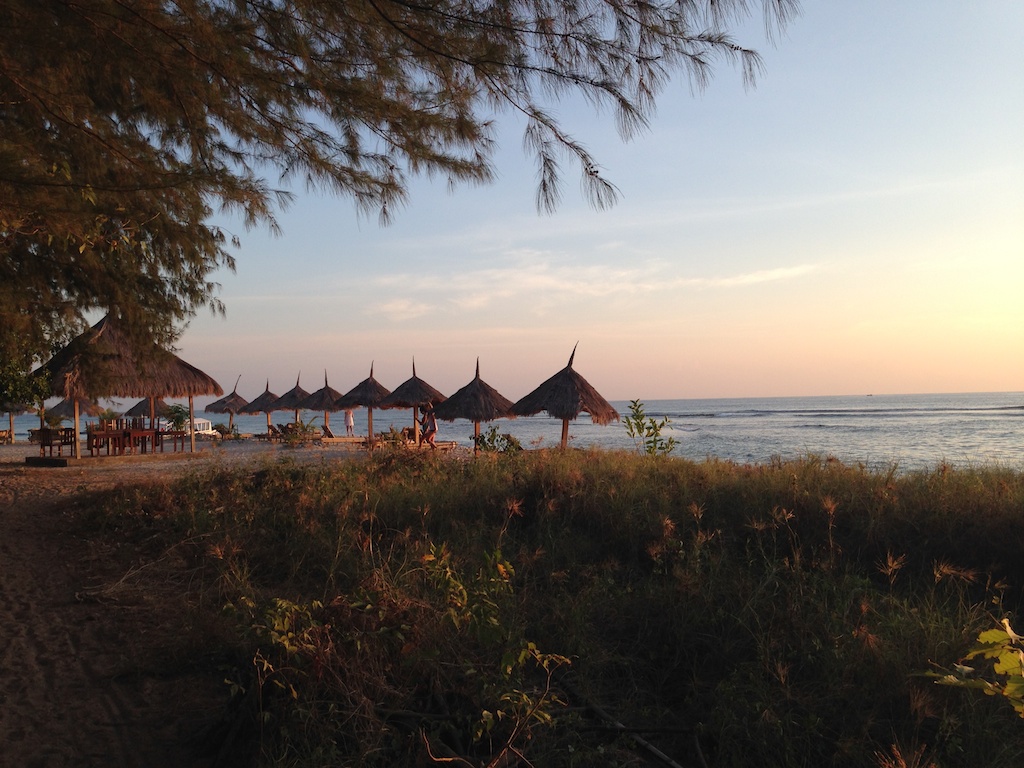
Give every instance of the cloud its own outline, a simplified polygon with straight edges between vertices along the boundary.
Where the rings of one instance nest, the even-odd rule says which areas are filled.
[[[515,307],[515,312],[541,316],[574,302],[587,303],[606,300],[656,296],[670,291],[727,289],[799,279],[819,269],[816,265],[806,264],[745,272],[715,277],[680,277],[677,265],[656,261],[629,267],[615,267],[607,265],[558,263],[555,256],[529,251],[511,254],[508,265],[425,275],[402,274],[383,276],[373,282],[371,292],[386,292],[392,299],[368,306],[367,312],[395,322],[413,320],[426,315],[461,314],[491,310],[503,306]]]

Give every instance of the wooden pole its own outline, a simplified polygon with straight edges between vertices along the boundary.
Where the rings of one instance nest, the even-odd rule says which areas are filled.
[[[74,433],[73,456],[76,459],[81,459],[81,452],[79,436],[80,422],[79,400],[76,396],[74,399]]]
[[[566,450],[567,446],[569,425],[569,419],[563,419],[561,439],[561,448]]]
[[[195,438],[194,407],[193,396],[189,394],[189,408],[190,430],[190,449],[192,453],[195,453]]]

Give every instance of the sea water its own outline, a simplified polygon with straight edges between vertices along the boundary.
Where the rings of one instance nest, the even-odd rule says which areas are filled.
[[[672,455],[698,461],[711,457],[743,463],[758,463],[816,455],[876,469],[932,469],[942,463],[965,467],[997,464],[1024,471],[1024,392],[908,395],[876,395],[773,398],[651,400],[643,403],[648,416],[671,420],[662,435],[677,440]],[[513,434],[526,449],[559,445],[562,423],[543,414],[531,417],[501,420],[480,426],[484,432],[493,424],[500,434]],[[585,413],[569,423],[570,447],[638,450],[621,421],[606,426],[594,425]],[[373,410],[374,431],[412,426],[412,410]],[[473,423],[440,421],[438,438],[472,446]],[[266,415],[237,415],[233,422],[241,433],[266,432]],[[38,426],[38,417],[23,414],[15,419],[16,439],[27,440],[28,429]],[[355,433],[367,434],[366,409],[355,410]],[[333,433],[344,434],[343,413],[327,414]],[[196,410],[196,417],[226,424],[229,416]],[[322,426],[325,414],[303,411],[299,417]],[[293,412],[272,413],[274,424],[293,420]],[[612,402],[623,417],[629,413],[629,401]]]

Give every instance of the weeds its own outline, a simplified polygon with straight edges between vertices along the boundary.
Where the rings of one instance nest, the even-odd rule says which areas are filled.
[[[920,672],[961,662],[992,623],[991,609],[1019,610],[1024,571],[1018,552],[1024,529],[1024,482],[1020,474],[986,469],[912,474],[876,473],[815,457],[754,467],[721,462],[650,461],[640,456],[589,451],[528,451],[459,462],[432,455],[383,453],[365,462],[302,466],[285,462],[190,478],[173,488],[123,490],[123,503],[108,498],[96,518],[119,532],[134,525],[164,526],[195,548],[206,606],[225,605],[236,632],[233,682],[238,711],[263,766],[468,764],[559,766],[637,764],[630,742],[586,720],[587,707],[561,681],[568,668],[581,695],[613,711],[626,733],[644,732],[657,748],[683,765],[759,766],[1016,766],[1024,755],[1024,734],[1013,709],[995,698],[930,684]]]

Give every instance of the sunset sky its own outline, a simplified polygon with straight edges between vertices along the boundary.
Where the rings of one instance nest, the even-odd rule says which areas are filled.
[[[253,399],[269,383],[280,395],[299,375],[310,392],[322,385],[325,368],[334,388],[344,392],[366,377],[373,360],[377,379],[391,389],[409,377],[414,356],[418,375],[449,395],[470,380],[478,356],[483,378],[514,401],[564,366],[578,340],[575,368],[610,400],[640,399],[1024,390],[1024,5],[1017,0],[865,2],[804,1],[803,12],[774,43],[767,41],[759,16],[737,32],[737,39],[763,54],[765,69],[755,89],[744,89],[738,70],[722,61],[708,90],[697,94],[680,78],[663,93],[649,131],[624,144],[614,131],[613,117],[567,102],[557,110],[569,130],[589,147],[622,195],[607,212],[590,209],[579,191],[577,169],[566,159],[563,202],[555,215],[539,215],[534,205],[535,167],[521,149],[521,126],[509,117],[501,122],[495,184],[448,190],[443,179],[419,179],[390,227],[357,215],[349,199],[297,192],[296,203],[280,217],[282,237],[221,222],[242,239],[235,274],[219,274],[227,317],[198,316],[180,340],[180,356],[216,377],[228,392],[241,373],[240,394]]]

